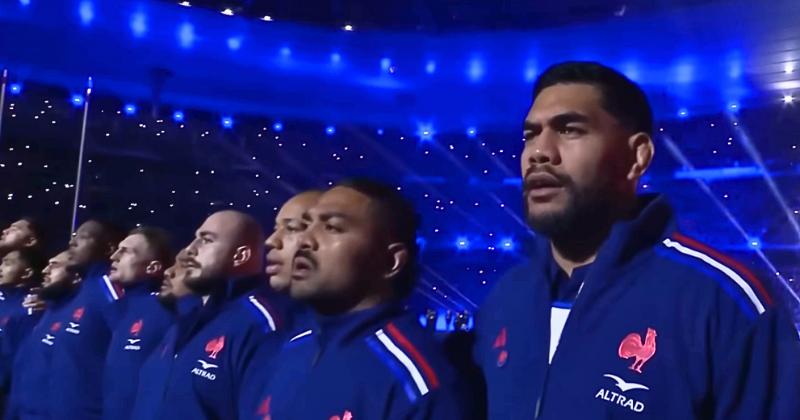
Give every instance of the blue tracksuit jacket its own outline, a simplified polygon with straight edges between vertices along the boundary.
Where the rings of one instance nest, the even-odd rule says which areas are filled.
[[[146,281],[125,289],[125,297],[119,303],[121,315],[112,333],[106,356],[103,383],[103,418],[110,420],[124,420],[130,418],[131,409],[135,401],[140,370],[145,360],[161,341],[175,319],[175,312],[161,303],[155,295],[158,284]]]
[[[43,420],[52,418],[49,411],[49,379],[53,373],[50,369],[53,348],[56,344],[59,333],[64,327],[61,321],[67,313],[68,308],[67,304],[74,298],[78,290],[58,299],[48,301],[46,310],[31,332],[22,342],[13,362],[12,379],[12,386],[8,405],[4,418],[8,420]]]
[[[465,395],[461,393],[454,370],[447,363],[439,343],[410,316],[394,305],[386,305],[342,316],[318,318],[311,329],[294,334],[269,366],[267,373],[271,378],[258,400],[241,414],[240,418],[287,420],[326,419],[346,420],[369,419],[393,420],[432,419],[441,420],[469,418],[469,413],[463,413]]]
[[[99,264],[91,268],[83,277],[79,291],[72,300],[65,305],[65,309],[60,320],[62,327],[57,333],[56,345],[52,347],[52,357],[49,378],[49,391],[46,400],[49,404],[52,418],[62,420],[88,420],[101,418],[103,373],[106,353],[119,308],[116,304],[122,291],[111,283],[106,275],[108,264]]]
[[[486,379],[490,420],[541,419],[799,419],[800,343],[794,325],[760,281],[740,264],[676,231],[671,209],[663,197],[644,196],[638,218],[615,225],[593,264],[575,272],[583,281],[583,287],[572,287],[574,301],[558,302],[566,281],[555,274],[549,243],[541,238],[529,262],[511,270],[496,286],[479,312],[476,327],[477,340],[475,355]],[[552,313],[567,308],[569,313],[551,363],[549,359]]]
[[[139,419],[235,419],[237,415],[239,388],[247,367],[259,346],[269,334],[282,327],[286,320],[287,299],[273,294],[266,285],[266,280],[263,276],[227,281],[224,289],[212,295],[204,305],[188,315],[179,319],[168,331],[164,339],[145,363],[141,371],[137,396],[132,418]]]
[[[0,292],[0,409],[3,405],[3,401],[9,392],[12,373],[12,362],[22,342],[41,317],[41,312],[31,312],[22,306],[22,302],[30,289],[26,287],[1,287]]]

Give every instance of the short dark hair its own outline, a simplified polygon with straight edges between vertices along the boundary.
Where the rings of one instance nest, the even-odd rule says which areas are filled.
[[[45,239],[45,234],[43,229],[41,225],[36,218],[29,216],[22,216],[19,220],[27,223],[29,229],[35,238],[36,238],[37,242],[35,247],[40,249],[44,249]]]
[[[27,247],[15,250],[18,254],[20,260],[24,261],[27,265],[34,273],[34,282],[39,282],[41,278],[41,273],[48,262],[42,253],[39,248],[31,248]]]
[[[119,225],[113,222],[103,219],[93,218],[86,221],[85,223],[92,222],[98,224],[100,227],[100,235],[99,240],[104,243],[112,243],[117,244],[123,240],[125,236],[125,230]]]
[[[625,127],[635,132],[642,132],[652,135],[654,123],[653,111],[646,95],[641,87],[620,72],[612,68],[596,62],[580,61],[568,61],[556,64],[548,68],[542,73],[534,84],[533,93],[534,101],[544,89],[559,84],[587,84],[595,87],[601,92],[603,108],[618,120]]]
[[[417,278],[417,259],[419,252],[416,239],[420,220],[412,203],[399,193],[396,187],[367,178],[349,178],[336,183],[335,187],[343,187],[352,189],[366,195],[375,203],[381,222],[385,224],[392,240],[403,243],[407,248],[409,255],[408,262],[398,276],[395,282],[395,291],[398,297],[407,297],[415,289]]]
[[[161,262],[165,269],[173,265],[175,260],[175,254],[172,245],[172,239],[170,234],[165,230],[157,227],[147,226],[141,226],[130,231],[127,235],[142,235],[150,246],[154,253],[156,260]]]

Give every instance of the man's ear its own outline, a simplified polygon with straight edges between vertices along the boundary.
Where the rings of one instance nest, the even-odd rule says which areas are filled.
[[[409,263],[409,251],[406,245],[398,242],[390,244],[387,248],[389,255],[389,260],[390,266],[384,275],[385,279],[395,278]]]
[[[152,260],[147,266],[145,270],[146,274],[151,275],[161,272],[164,268],[162,263],[161,262],[157,260]]]
[[[238,267],[243,265],[247,263],[251,260],[253,256],[252,254],[252,250],[250,246],[241,246],[236,249],[234,254],[233,261],[233,266]]]
[[[634,181],[640,179],[651,165],[654,155],[654,145],[651,136],[643,131],[632,136],[628,140],[628,144],[629,148],[633,154],[633,161],[631,166],[627,175],[627,180]]]
[[[33,247],[37,246],[39,242],[37,238],[35,236],[31,236],[29,237],[28,237],[24,244],[25,247]]]

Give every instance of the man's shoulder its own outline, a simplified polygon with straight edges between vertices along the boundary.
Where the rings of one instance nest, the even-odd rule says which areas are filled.
[[[392,381],[403,380],[409,380],[416,392],[421,396],[441,388],[447,388],[453,386],[455,381],[455,371],[447,359],[443,344],[432,332],[423,328],[411,314],[405,314],[386,323],[367,336],[364,341],[377,362],[388,369],[374,372],[375,374],[384,375]]]
[[[752,270],[743,263],[691,237],[675,232],[654,248],[654,259],[647,265],[648,277],[687,297],[696,296],[719,305],[736,306],[749,318],[754,318],[764,313],[775,305],[772,287],[754,274]]]

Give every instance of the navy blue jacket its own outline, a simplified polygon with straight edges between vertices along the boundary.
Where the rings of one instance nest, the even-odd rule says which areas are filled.
[[[17,351],[22,342],[41,317],[41,312],[32,312],[23,307],[22,303],[29,292],[29,287],[1,287],[0,292],[0,401],[6,396],[10,388],[12,364]]]
[[[51,370],[51,360],[53,348],[57,343],[59,333],[64,327],[61,321],[68,313],[68,304],[79,291],[75,291],[58,299],[48,301],[46,310],[31,332],[22,342],[13,363],[11,392],[4,419],[9,420],[18,420],[51,419],[49,408],[49,378],[54,374]]]
[[[282,327],[285,320],[286,299],[272,294],[266,285],[266,279],[261,276],[225,282],[226,288],[210,296],[205,304],[185,317],[181,317],[168,331],[164,339],[145,363],[140,374],[139,386],[132,416],[136,419],[235,419],[237,414],[239,387],[245,374],[245,370],[257,349],[270,333]]]
[[[49,380],[49,394],[46,399],[49,403],[51,416],[60,420],[88,420],[101,418],[103,373],[106,354],[118,308],[116,304],[121,292],[106,276],[108,265],[101,264],[93,267],[84,275],[78,292],[72,300],[65,305],[65,310],[59,320],[62,324],[62,328],[57,334],[57,342],[53,349]]]
[[[349,420],[353,419],[410,420],[414,419],[459,420],[470,418],[462,410],[465,406],[455,373],[446,361],[440,344],[409,315],[394,305],[387,305],[340,316],[319,318],[311,329],[294,334],[266,369],[271,378],[259,398],[240,414],[240,418],[288,420],[323,419]]]
[[[489,418],[493,420],[534,419],[633,419],[642,418],[675,419],[800,419],[800,368],[800,341],[791,321],[758,279],[738,263],[675,231],[672,211],[663,197],[643,197],[638,218],[616,224],[595,260],[581,276],[585,282],[571,309],[552,360],[549,364],[550,318],[558,276],[552,276],[552,256],[548,241],[540,239],[530,261],[510,271],[496,286],[479,312],[476,327],[477,341],[475,354],[487,382]]]
[[[130,418],[131,409],[135,401],[140,370],[145,360],[161,341],[175,319],[175,313],[160,302],[155,294],[158,285],[150,281],[145,281],[125,289],[125,297],[118,303],[120,316],[112,333],[106,356],[103,383],[103,419],[123,420]]]

